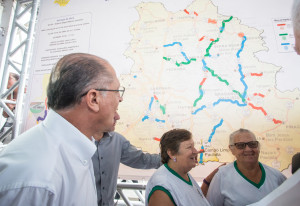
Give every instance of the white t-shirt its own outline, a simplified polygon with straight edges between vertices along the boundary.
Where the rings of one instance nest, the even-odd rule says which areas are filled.
[[[184,180],[180,175],[170,168],[169,168],[167,164],[164,164],[153,174],[148,183],[146,187],[146,206],[148,206],[149,199],[155,190],[159,190],[164,191],[168,195],[175,205],[180,206],[191,206],[196,205],[203,206],[210,206],[203,194],[200,187],[194,179],[188,174],[190,181]]]
[[[212,206],[228,206],[232,205],[237,206],[244,206],[258,201],[264,197],[275,189],[285,181],[286,177],[280,172],[266,165],[259,163],[262,171],[262,176],[261,181],[257,184],[248,179],[237,169],[236,161],[225,166],[220,167],[219,170],[214,177],[209,187],[207,198],[209,202]]]

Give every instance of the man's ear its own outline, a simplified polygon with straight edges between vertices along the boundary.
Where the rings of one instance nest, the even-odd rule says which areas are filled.
[[[85,97],[86,104],[90,110],[95,111],[93,112],[98,112],[100,110],[101,96],[96,90],[92,89],[91,90],[90,89]]]

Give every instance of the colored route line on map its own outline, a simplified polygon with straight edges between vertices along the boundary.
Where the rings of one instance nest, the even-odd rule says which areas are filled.
[[[200,111],[205,109],[206,107],[207,109],[206,105],[202,105],[202,106],[193,112],[192,111],[192,115],[194,115],[198,113]]]
[[[262,71],[261,73],[251,73],[251,76],[262,76],[263,75]]]
[[[205,37],[206,36],[202,36],[199,40],[200,41],[202,41]]]
[[[241,78],[240,79],[241,83],[244,85],[244,89],[243,94],[236,90],[232,90],[232,92],[236,93],[241,99],[243,103],[240,103],[240,102],[236,100],[226,99],[220,99],[213,103],[213,106],[215,106],[222,102],[225,102],[235,104],[238,106],[243,107],[247,105],[246,102],[246,98],[248,87],[248,86],[244,80],[245,78],[245,76],[242,71],[242,65],[240,64],[238,64],[239,69],[238,70],[240,74]],[[219,79],[219,81],[224,82],[228,87],[229,85],[229,84],[227,80],[223,80],[220,76],[216,75],[213,70],[210,69],[207,65],[204,59],[202,59],[203,67],[208,70],[211,74]],[[241,47],[238,51],[236,55],[238,59],[240,58],[240,54],[243,50],[246,39],[247,40],[246,36],[242,36],[243,40],[242,39]],[[192,113],[192,114],[196,114],[200,111],[206,108],[206,105],[203,105]],[[201,91],[203,92],[201,89],[199,98],[194,101],[194,106],[196,106],[197,102],[204,96],[201,96]],[[200,89],[202,88],[200,84]]]
[[[225,99],[220,99],[213,103],[214,107],[222,102],[235,104],[241,107],[247,106],[246,99],[247,94],[248,86],[245,81],[245,76],[242,71],[242,65],[238,63],[238,70],[241,76],[240,81],[244,85],[244,89],[243,93],[233,89],[232,92],[236,93],[241,99],[242,103],[237,100]],[[217,78],[219,81],[225,83],[229,87],[229,82],[225,79],[216,74],[214,70],[208,67],[206,62],[204,58],[207,57],[211,57],[210,50],[214,44],[216,44],[220,40],[219,38],[215,39],[210,39],[211,42],[206,49],[206,53],[202,60],[203,68],[210,72],[212,76]],[[247,37],[242,33],[237,34],[242,38],[241,46],[239,50],[237,51],[236,55],[238,59],[240,59],[240,55],[243,51]],[[207,78],[204,78],[199,86],[199,96],[194,102],[193,106],[195,107],[199,101],[203,98],[204,93],[202,89],[203,84]],[[176,64],[178,67],[184,64],[186,65],[191,63],[191,61],[196,61],[196,59],[194,58],[189,59],[185,52],[181,51],[181,53],[187,62],[180,62],[180,63],[176,61]],[[220,28],[220,35],[225,29],[226,23],[230,22],[234,18],[231,16],[227,19],[222,21],[222,25]],[[174,43],[164,45],[164,47],[174,46],[178,44],[181,48],[183,43],[179,42],[172,42]],[[265,110],[261,107],[256,107],[250,103],[248,104],[254,109],[260,110],[266,115]],[[192,114],[196,114],[200,111],[208,107],[206,105],[202,105],[202,106],[193,112]],[[264,73],[251,73],[251,76],[262,76]],[[282,123],[280,120],[273,119],[274,124]],[[171,61],[171,58],[163,57],[163,59],[167,61]],[[198,41],[202,41],[206,36],[202,36]],[[183,10],[188,14],[191,14],[187,10]],[[210,23],[213,23],[213,20],[209,19]],[[265,96],[260,94],[259,96],[263,97]]]
[[[245,78],[245,76],[242,71],[242,65],[240,64],[238,64],[239,69],[238,70],[240,74],[241,77],[240,80],[244,86],[244,91],[242,95],[239,91],[233,90],[233,92],[237,93],[245,104],[247,92],[248,88],[248,86],[244,80]],[[240,54],[243,50],[244,48],[245,42],[247,39],[247,38],[245,35],[241,37],[244,39],[242,40],[241,47],[238,51],[236,55],[239,60],[240,58]]]
[[[152,98],[151,96],[150,102],[148,107],[148,111],[149,113],[152,109],[152,107],[154,100],[159,104],[160,109],[164,115],[166,112],[166,107],[160,104],[158,99],[156,95],[155,94]],[[149,115],[145,115],[142,119],[143,122],[148,119],[150,119]],[[159,122],[165,123],[165,120],[160,120],[162,119],[155,118],[154,121]]]
[[[252,95],[257,96],[264,97],[266,96],[260,93],[255,93]]]
[[[190,60],[185,53],[186,52],[181,52],[181,53],[188,63],[189,60],[190,62]]]
[[[241,104],[241,103],[238,102],[240,101],[228,99],[220,99],[213,103],[213,106],[215,106],[222,102],[228,102],[234,104],[236,104],[238,106],[243,107],[247,105],[246,103]]]
[[[210,144],[213,137],[214,136],[217,129],[217,128],[221,127],[224,121],[222,118],[219,123],[214,126],[210,135],[208,139],[208,141]],[[202,154],[201,152],[200,157],[199,163],[201,164],[205,163],[203,161],[203,152]],[[204,151],[204,147],[202,144],[201,149],[203,151]]]
[[[44,117],[38,117],[37,119],[37,123],[40,121],[46,120],[45,119],[47,115],[47,110],[45,109],[44,113]]]
[[[209,52],[212,46],[219,41],[219,38],[215,39],[217,40],[212,41],[206,50],[206,54],[203,56],[211,56]],[[224,31],[225,27],[225,23],[229,22],[231,21],[233,17],[231,16],[229,19],[225,20],[222,21],[222,27],[220,29],[220,34]]]
[[[228,87],[229,84],[227,80],[222,79],[219,75],[215,74],[214,70],[213,70],[208,67],[207,66],[207,65],[204,59],[202,59],[203,67],[203,68],[207,70],[211,73],[213,77],[217,77],[219,81],[224,82]]]
[[[160,104],[158,99],[156,95],[154,95],[154,98],[156,101],[160,106],[160,108],[163,114],[167,113],[166,112],[166,107]]]
[[[236,90],[231,90],[235,93],[237,93],[244,103],[246,100],[245,99],[240,92]]]
[[[217,24],[217,21],[214,19],[212,19],[208,18],[208,23],[215,24]]]
[[[156,141],[160,141],[160,138],[154,137],[153,139]]]
[[[249,103],[247,104],[253,108],[253,109],[262,111],[262,113],[266,116],[267,116],[267,112],[265,111],[263,107],[258,107],[252,104],[253,103]],[[281,120],[277,120],[274,118],[271,120],[275,123],[273,124],[280,124],[283,122]]]
[[[203,79],[200,84],[199,87],[199,93],[200,93],[199,97],[195,100],[193,105],[194,107],[198,104],[196,103],[201,100],[204,94],[203,89],[202,91],[202,87],[207,78],[203,78]]]
[[[245,41],[247,40],[246,36],[243,36],[243,41],[242,39],[241,47],[238,51],[236,55],[237,55],[238,58],[240,58],[240,54],[243,50]]]
[[[186,14],[190,14],[185,8],[184,11]]]
[[[211,142],[211,140],[215,133],[217,128],[220,128],[218,127],[222,126],[223,122],[223,119],[221,119],[219,123],[213,127],[212,133],[211,133],[209,137],[208,142]]]
[[[182,43],[180,42],[174,42],[171,44],[163,45],[163,47],[167,47],[176,45],[177,44],[181,46],[182,46]]]
[[[230,22],[232,20],[233,16],[232,15],[229,19],[225,20],[222,21],[222,27],[220,29],[220,33],[222,33],[224,31],[225,27],[225,23]]]
[[[211,56],[209,52],[211,48],[213,45],[214,44],[218,42],[219,40],[219,38],[218,38],[215,40],[211,41],[211,42],[206,50],[206,54],[203,56],[209,56],[207,57]]]
[[[195,14],[193,15],[198,16],[198,13],[196,11],[190,12],[186,9],[182,10],[188,15],[190,15]],[[217,24],[217,21],[214,19],[212,19],[208,18],[208,23]]]
[[[200,158],[199,163],[201,164],[205,163],[203,161],[203,155],[205,154],[201,153],[200,154]],[[202,150],[204,150],[204,146],[202,144],[201,149]]]
[[[255,106],[251,103],[248,103],[248,105],[252,107],[253,109],[262,111],[262,112],[266,117],[267,113],[262,107],[260,107]]]
[[[181,53],[184,58],[185,58],[186,62],[182,61],[183,62],[177,62],[176,60],[176,66],[187,65],[191,63],[192,61],[196,61],[196,58],[193,58],[189,59],[186,54],[185,52],[181,51],[180,53]],[[181,42],[174,42],[170,44],[163,45],[163,47],[169,47],[174,46],[178,44],[181,48],[182,51],[182,44]],[[165,57],[162,58],[167,61],[171,61],[171,58]]]
[[[176,66],[178,66],[178,67],[182,65],[187,65],[191,63],[191,61],[196,61],[196,59],[194,58],[189,59],[187,62],[182,62],[178,63],[176,60],[176,64],[175,62]]]
[[[238,102],[237,100],[225,99],[220,99],[213,103],[213,106],[215,106],[222,102],[228,102],[234,104],[235,104],[238,106],[243,107],[247,105],[245,102],[246,102],[246,98],[248,87],[245,81],[244,80],[245,76],[242,71],[242,67],[241,64],[238,64],[239,68],[239,70],[238,70],[241,76],[240,80],[244,86],[244,90],[243,94],[236,90],[231,90],[235,93],[241,98],[243,103]],[[209,71],[212,75],[212,76],[217,77],[219,81],[224,82],[228,87],[229,85],[228,81],[223,79],[219,76],[215,74],[214,70],[211,70],[207,65],[204,59],[202,59],[203,67]],[[243,40],[241,44],[241,46],[236,55],[238,59],[240,54],[243,50],[244,46],[244,44],[247,39],[244,35],[243,38]],[[194,102],[194,107],[195,107],[198,101],[202,99],[203,95],[202,87],[201,83],[199,87],[200,94],[199,98],[197,98]],[[200,111],[206,108],[206,105],[203,105],[192,113],[192,114],[196,114]]]

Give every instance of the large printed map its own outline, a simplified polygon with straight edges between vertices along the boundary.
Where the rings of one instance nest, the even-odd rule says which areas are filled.
[[[275,87],[275,75],[281,68],[270,63],[262,62],[253,55],[258,51],[267,50],[258,30],[241,24],[238,18],[231,16],[218,15],[217,8],[210,0],[197,0],[187,7],[175,13],[168,12],[161,3],[141,3],[136,8],[141,18],[129,27],[133,37],[129,47],[125,54],[134,60],[134,64],[129,75],[121,75],[121,81],[126,88],[126,97],[120,108],[122,118],[119,122],[117,130],[129,137],[132,137],[135,144],[152,152],[157,152],[157,139],[164,132],[173,128],[186,128],[193,132],[197,147],[207,151],[200,156],[199,162],[204,164],[209,161],[226,162],[232,161],[232,157],[228,152],[228,137],[231,132],[239,128],[247,128],[254,131],[262,145],[261,161],[282,170],[289,166],[291,154],[299,150],[300,143],[298,138],[300,129],[300,121],[299,114],[300,110],[299,91],[281,93]]]
[[[31,93],[28,105],[27,128],[43,120],[47,115],[45,91],[51,67],[59,57],[71,52],[90,52],[108,59],[119,73],[120,82],[126,89],[124,100],[119,107],[120,118],[116,130],[130,140],[132,144],[145,151],[155,153],[159,153],[159,140],[163,133],[174,128],[184,128],[191,131],[198,149],[204,149],[205,153],[198,156],[202,171],[206,164],[229,162],[234,160],[228,148],[228,138],[230,133],[240,128],[247,128],[254,132],[261,144],[260,161],[282,171],[289,167],[293,154],[300,151],[300,96],[299,89],[279,90],[276,75],[286,69],[283,65],[278,65],[276,60],[269,57],[260,59],[256,54],[271,51],[265,41],[271,38],[277,42],[276,51],[283,59],[293,55],[293,36],[289,16],[275,17],[269,22],[274,32],[274,36],[265,36],[264,31],[241,22],[238,16],[221,14],[216,4],[209,0],[195,0],[173,11],[168,10],[164,2],[136,1],[130,11],[138,15],[128,23],[124,36],[129,31],[127,42],[119,51],[124,59],[132,62],[124,72],[121,68],[122,63],[118,65],[118,59],[109,55],[114,45],[107,45],[98,38],[104,32],[99,30],[96,19],[101,23],[101,18],[96,18],[97,5],[113,7],[113,3],[108,1],[105,4],[90,0],[86,4],[90,11],[80,11],[80,1],[71,0],[60,5],[56,2],[42,4],[40,11],[53,8],[59,11],[55,17],[44,14],[40,16],[39,37],[35,48],[45,51],[35,55],[35,68],[32,74]],[[107,29],[107,33],[116,31]],[[84,39],[80,35],[90,36]],[[69,46],[61,48],[61,44]],[[96,45],[100,44],[104,51]],[[56,33],[65,35],[54,36]],[[108,54],[104,53],[107,48]]]

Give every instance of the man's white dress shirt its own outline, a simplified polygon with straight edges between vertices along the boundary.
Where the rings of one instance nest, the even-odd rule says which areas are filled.
[[[96,150],[94,143],[90,140],[71,124],[54,111],[49,111],[48,115],[43,122],[27,131],[18,137],[7,146],[0,154],[0,205],[7,206],[22,205],[35,206],[48,205],[63,206],[67,205],[90,206],[97,205],[97,199],[93,168],[92,157]]]

